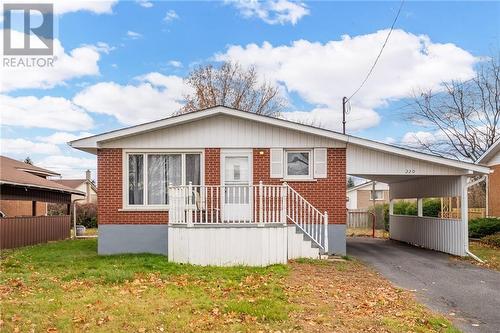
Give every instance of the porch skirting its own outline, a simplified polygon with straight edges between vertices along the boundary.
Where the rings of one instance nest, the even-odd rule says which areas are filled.
[[[287,263],[287,226],[277,224],[260,227],[256,225],[197,225],[190,228],[184,225],[170,225],[168,233],[168,258],[170,262],[187,263],[198,265],[229,266],[241,265],[254,266],[264,266],[281,263]]]
[[[162,225],[154,224],[103,224],[99,226],[98,249],[98,254],[102,255],[132,253],[149,253],[167,255],[168,226],[166,224]]]

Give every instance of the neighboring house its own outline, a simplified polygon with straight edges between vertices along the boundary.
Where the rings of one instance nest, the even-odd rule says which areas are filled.
[[[58,176],[58,173],[12,159],[4,156],[0,156],[0,210],[3,217],[26,216],[43,216],[47,215],[47,202],[53,202],[70,204],[70,198],[71,194],[79,194],[80,192],[50,180],[46,177]]]
[[[375,182],[375,191],[373,191],[373,181],[368,181],[353,187],[347,190],[347,209],[367,209],[373,206],[375,200],[375,204],[389,203],[389,187],[386,183]]]
[[[99,193],[98,206],[99,235],[98,254],[158,252],[167,255],[169,261],[208,265],[266,265],[276,263],[286,263],[288,259],[300,257],[318,257],[319,253],[346,254],[346,174],[389,184],[391,199],[445,196],[461,196],[463,208],[467,209],[466,187],[468,178],[489,173],[489,168],[473,164],[439,157],[285,120],[218,106],[97,135],[70,142],[71,147],[97,155]],[[464,255],[468,252],[467,231],[467,217],[453,220],[430,218],[423,216],[398,216],[390,214],[391,238],[458,255]]]
[[[91,178],[91,174],[90,170],[86,170],[86,179],[54,179],[53,181],[63,185],[74,189],[85,194],[84,198],[79,195],[73,195],[72,200],[78,200],[78,203],[97,203],[97,188],[95,184]]]
[[[500,217],[500,138],[478,159],[477,163],[490,167],[493,172],[488,176],[487,197],[487,216],[493,216]]]

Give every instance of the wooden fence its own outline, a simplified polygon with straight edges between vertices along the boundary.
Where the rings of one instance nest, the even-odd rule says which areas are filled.
[[[468,213],[468,218],[469,220],[477,218],[482,218],[486,217],[486,209],[484,208],[469,208]],[[441,215],[442,218],[460,219],[461,217],[461,212],[459,208],[453,208],[451,212],[447,211],[442,212]]]
[[[63,215],[59,216],[48,216],[26,217],[16,217],[0,218],[0,249],[14,248],[53,241],[66,239],[70,237],[70,230],[71,224],[70,219],[70,215]]]

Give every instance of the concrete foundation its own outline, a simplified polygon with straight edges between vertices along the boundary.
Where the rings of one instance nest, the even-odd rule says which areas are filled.
[[[132,253],[149,253],[167,255],[168,251],[168,225],[158,225],[144,224],[138,225],[116,224],[99,225],[98,254],[102,255]]]
[[[346,255],[346,224],[328,224],[328,246],[329,244],[328,250],[328,254],[342,255]]]

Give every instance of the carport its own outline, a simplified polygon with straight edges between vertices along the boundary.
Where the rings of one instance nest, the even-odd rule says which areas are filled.
[[[469,163],[435,156],[376,142],[368,142],[364,139],[349,137],[347,148],[347,174],[389,184],[390,194],[389,224],[390,238],[396,240],[422,247],[460,256],[471,255],[468,248],[468,188],[484,179],[489,172],[488,168]],[[459,198],[460,206],[459,218],[440,218],[423,216],[423,198],[449,198]],[[393,209],[396,199],[416,199],[418,210],[417,216],[395,215]]]

